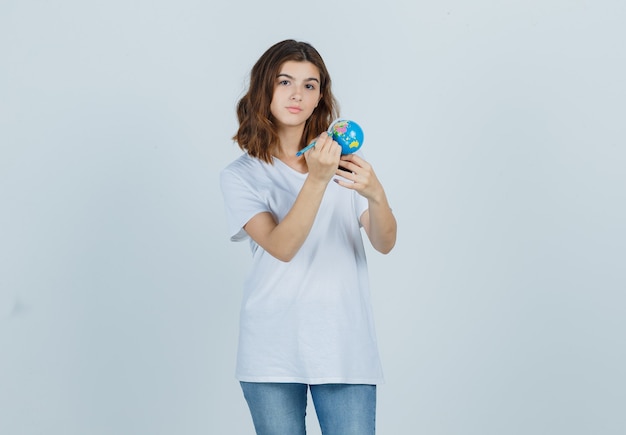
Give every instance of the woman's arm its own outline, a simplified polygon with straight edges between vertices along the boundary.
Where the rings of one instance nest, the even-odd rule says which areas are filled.
[[[339,170],[335,173],[351,181],[349,182],[337,179],[337,183],[347,188],[355,190],[364,197],[368,199],[368,208],[361,217],[361,222],[372,245],[376,250],[384,254],[389,253],[395,245],[397,232],[397,223],[390,207],[383,187],[374,172],[370,164],[360,157],[354,154],[350,154],[341,157],[340,165],[347,171]]]
[[[341,147],[324,133],[318,140],[314,148],[304,153],[308,168],[308,175],[292,207],[283,220],[278,224],[269,212],[260,213],[251,218],[243,228],[255,242],[274,257],[282,261],[287,262],[293,258],[299,250],[308,236],[312,227],[328,183],[335,173],[340,157]]]

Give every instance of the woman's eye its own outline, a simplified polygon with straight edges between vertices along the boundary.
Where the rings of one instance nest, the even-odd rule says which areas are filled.
[[[315,85],[311,84],[307,84],[306,87],[307,89],[311,90],[315,90]]]
[[[289,81],[287,80],[282,80],[278,83],[281,85],[288,85],[289,83]]]

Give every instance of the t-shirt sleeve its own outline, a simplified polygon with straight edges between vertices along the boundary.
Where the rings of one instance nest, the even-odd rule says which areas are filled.
[[[220,177],[220,183],[224,201],[229,234],[231,241],[243,241],[249,237],[242,227],[253,217],[259,213],[269,211],[266,203],[261,197],[256,189],[249,183],[233,171],[226,169],[221,172]]]

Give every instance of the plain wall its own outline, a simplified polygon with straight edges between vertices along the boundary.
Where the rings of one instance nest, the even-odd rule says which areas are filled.
[[[1,0],[0,7],[0,429],[1,435],[250,434],[253,428],[234,373],[239,302],[250,256],[247,244],[229,243],[217,172],[241,153],[231,138],[236,129],[235,104],[244,91],[251,66],[267,47],[287,37],[311,42],[325,57],[344,116],[358,121],[366,131],[363,150],[385,186],[400,226],[397,247],[386,257],[368,249],[378,333],[387,383],[379,388],[378,433],[443,435],[626,434],[626,49],[626,4],[622,1],[425,1],[217,2],[188,0],[86,1]],[[319,433],[310,409],[310,434]]]

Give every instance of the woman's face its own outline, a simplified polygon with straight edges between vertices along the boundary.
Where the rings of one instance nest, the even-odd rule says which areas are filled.
[[[321,98],[320,84],[321,80],[318,68],[310,62],[287,61],[281,67],[275,81],[274,91],[270,107],[271,112],[279,128],[302,127],[313,112]]]

